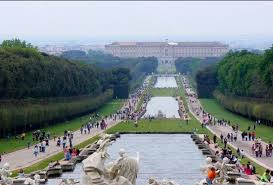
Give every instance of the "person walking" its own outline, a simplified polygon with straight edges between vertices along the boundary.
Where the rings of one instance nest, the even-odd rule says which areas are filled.
[[[39,146],[35,145],[34,150],[34,156],[37,157],[38,153],[38,147]]]

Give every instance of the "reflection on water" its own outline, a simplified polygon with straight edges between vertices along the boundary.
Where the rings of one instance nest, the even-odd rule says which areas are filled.
[[[146,110],[147,110],[144,116],[157,116],[159,110],[162,111],[163,114],[166,115],[166,118],[178,118],[180,117],[178,112],[179,108],[179,104],[178,103],[174,97],[152,97],[148,103],[147,104]]]
[[[192,141],[190,135],[182,134],[141,134],[137,135],[131,134],[124,134],[111,146],[109,148],[108,152],[111,156],[111,160],[115,160],[118,156],[118,152],[122,147],[127,151],[129,156],[135,157],[137,152],[139,152],[140,158],[140,169],[137,181],[137,185],[146,185],[149,177],[153,177],[162,180],[163,178],[173,180],[182,185],[193,185],[201,180],[203,176],[200,171],[200,166],[205,164],[205,158]],[[57,179],[49,179],[47,185],[55,185],[59,184],[61,178],[75,178],[73,179],[81,180],[83,173],[82,164],[77,164],[74,172],[68,172],[63,174],[62,177]]]
[[[156,80],[155,88],[176,88],[178,87],[176,81],[175,77],[157,77],[157,82]]]

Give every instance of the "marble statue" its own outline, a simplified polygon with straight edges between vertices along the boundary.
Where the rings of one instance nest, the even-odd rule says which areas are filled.
[[[135,185],[137,176],[139,169],[139,155],[137,152],[137,156],[136,158],[130,157],[127,156],[125,151],[124,149],[120,149],[119,154],[119,158],[115,161],[110,169],[111,172],[115,174],[114,178],[120,176],[124,177],[130,181],[133,185]]]
[[[227,183],[227,179],[228,175],[227,174],[228,168],[227,164],[228,164],[230,160],[226,157],[225,158],[224,156],[223,161],[220,168],[217,172],[219,175],[219,177],[214,179],[215,183],[218,183],[223,184]]]
[[[211,157],[207,157],[206,160],[206,164],[202,166],[201,165],[201,169],[202,173],[206,175],[207,174],[209,170],[212,165],[212,158]]]
[[[104,141],[107,139],[109,139],[111,136],[111,134],[102,133],[101,135],[100,133],[100,138],[97,142],[98,145],[99,143],[99,145]]]
[[[1,181],[0,181],[1,183],[0,184],[7,185],[12,185],[13,183],[13,182],[12,178],[8,177],[13,174],[10,172],[10,167],[8,163],[5,163],[1,169],[0,170]]]
[[[165,116],[161,110],[159,110],[157,116],[159,118],[164,118]]]
[[[44,179],[41,179],[39,174],[35,174],[34,177],[34,179],[28,178],[25,179],[24,184],[29,185],[40,185],[40,183],[44,182]]]
[[[179,185],[173,181],[171,181],[164,179],[161,181],[157,181],[153,178],[149,178],[148,183],[147,185]]]
[[[83,184],[86,185],[135,185],[136,180],[138,171],[138,165],[139,157],[135,158],[129,157],[125,154],[125,150],[121,149],[119,153],[119,158],[113,162],[106,164],[106,160],[110,158],[109,154],[107,153],[107,149],[113,142],[109,139],[112,135],[103,135],[99,142],[100,144],[99,148],[92,154],[89,157],[82,161],[85,174],[83,178]]]
[[[61,183],[58,185],[74,185],[80,182],[73,179],[69,178],[71,179],[62,179]]]

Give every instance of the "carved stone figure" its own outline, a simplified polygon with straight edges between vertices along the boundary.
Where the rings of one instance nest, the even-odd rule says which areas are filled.
[[[6,163],[2,166],[4,167],[0,169],[1,183],[1,184],[6,185],[12,185],[13,183],[13,182],[12,178],[8,177],[13,173],[11,173],[9,169],[10,169],[9,165],[10,164]]]
[[[203,166],[201,168],[202,173],[206,175],[207,174],[209,170],[212,165],[212,158],[211,157],[207,157],[206,160],[206,164]]]
[[[157,181],[153,178],[149,178],[148,183],[147,185],[179,185],[173,181],[171,181],[164,179],[161,181]]]
[[[85,174],[83,178],[83,184],[86,185],[134,185],[137,177],[138,169],[138,157],[136,158],[129,157],[125,155],[125,150],[121,149],[119,153],[119,158],[114,162],[110,162],[109,164],[105,165],[106,160],[110,157],[107,151],[107,147],[113,143],[110,139],[111,135],[103,135],[99,143],[100,145],[96,152],[90,155],[89,157],[82,161]]]
[[[61,183],[58,185],[74,185],[80,182],[78,181],[73,180],[75,179],[62,179]]]
[[[82,161],[85,174],[83,181],[84,184],[99,184],[103,182],[104,180],[104,175],[105,165],[104,165],[106,160],[109,156],[109,154],[107,152],[107,147],[112,143],[108,137],[104,137],[107,139],[101,140],[100,145],[96,152],[95,152],[87,158],[86,159]]]
[[[39,174],[35,174],[34,177],[34,179],[28,178],[26,178],[24,184],[29,185],[40,185],[41,182],[44,182],[44,179],[41,179]]]
[[[130,181],[133,185],[135,185],[137,176],[139,169],[139,156],[136,157],[138,158],[129,157],[127,156],[125,151],[124,149],[120,149],[119,154],[120,155],[119,157],[114,163],[110,170],[114,174],[114,178],[120,176],[124,177]]]
[[[218,171],[217,174],[218,172],[219,176],[218,178],[215,178],[214,182],[217,183],[225,184],[227,183],[227,179],[228,175],[227,174],[228,168],[227,164],[229,163],[229,159],[226,157],[224,157],[223,160],[221,167]]]

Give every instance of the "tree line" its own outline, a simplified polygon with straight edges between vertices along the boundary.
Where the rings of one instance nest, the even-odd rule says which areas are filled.
[[[135,89],[143,83],[144,78],[146,75],[156,71],[158,65],[158,61],[157,58],[153,57],[149,57],[129,58],[124,58],[116,57],[110,54],[107,54],[101,51],[98,51],[90,50],[87,52],[76,50],[70,50],[72,51],[67,51],[62,53],[61,57],[72,60],[78,61],[82,61],[86,63],[95,65],[96,66],[101,68],[106,69],[125,68],[129,70],[131,78],[130,77],[129,83],[128,90],[131,91]],[[123,89],[125,90],[124,86]]]
[[[204,98],[213,96],[226,108],[232,111],[248,117],[252,119],[262,119],[270,122],[267,124],[272,124],[273,118],[272,119],[273,93],[273,47],[272,47],[263,53],[251,52],[245,50],[239,51],[230,51],[218,64],[211,66],[199,71],[196,75],[197,88],[199,97]]]
[[[194,88],[198,88],[195,81],[196,79],[197,81],[196,76],[200,70],[201,70],[209,66],[215,65],[217,63],[222,59],[219,57],[213,57],[199,58],[195,58],[189,57],[187,58],[179,58],[175,61],[175,65],[178,72],[188,75],[191,78],[189,79],[194,79],[191,81],[193,84]],[[209,91],[209,89],[204,89],[204,91]]]
[[[131,78],[129,69],[118,66],[110,69],[104,69],[92,64],[77,61],[73,61],[39,52],[37,48],[26,42],[18,39],[3,41],[0,45],[0,121],[1,125],[0,132],[0,137],[7,135],[14,134],[31,129],[39,128],[49,123],[54,123],[68,119],[95,110],[114,97],[121,98],[127,98],[128,92],[122,94],[119,87],[129,86],[129,82]]]

